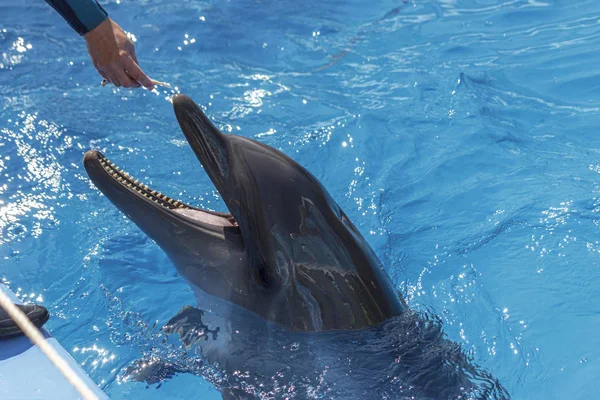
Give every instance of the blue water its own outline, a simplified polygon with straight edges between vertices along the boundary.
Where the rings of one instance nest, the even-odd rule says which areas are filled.
[[[23,298],[47,305],[53,316],[46,326],[112,399],[220,399],[211,383],[219,379],[202,367],[153,385],[126,381],[126,369],[140,357],[162,357],[194,364],[176,344],[164,344],[156,331],[186,304],[194,304],[193,294],[162,252],[91,185],[80,162],[86,149],[97,148],[150,186],[185,202],[219,210],[223,204],[184,140],[173,115],[169,98],[176,91],[192,96],[225,131],[258,139],[289,154],[318,177],[362,232],[413,309],[441,317],[444,332],[504,386],[513,399],[592,399],[600,390],[600,238],[600,79],[599,70],[600,4],[596,1],[490,0],[382,1],[196,1],[120,0],[101,1],[115,21],[135,36],[138,59],[148,74],[175,87],[154,92],[102,88],[81,39],[41,0],[0,3],[0,277]]]

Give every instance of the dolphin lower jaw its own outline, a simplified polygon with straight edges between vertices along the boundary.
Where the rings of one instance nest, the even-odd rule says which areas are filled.
[[[191,208],[183,203],[166,196],[161,193],[151,189],[146,185],[133,178],[130,174],[122,170],[107,158],[101,152],[92,152],[91,157],[95,155],[99,164],[110,177],[115,181],[121,184],[123,187],[135,192],[141,196],[157,204],[172,210],[179,208]]]
[[[112,162],[99,151],[89,150],[84,157],[84,166],[94,184],[120,209],[125,213],[141,228],[144,223],[144,217],[150,210],[166,219],[173,220],[178,220],[185,224],[195,225],[204,229],[213,230],[218,233],[228,228],[240,229],[231,213],[222,213],[205,210],[188,205],[163,194],[140,182]]]

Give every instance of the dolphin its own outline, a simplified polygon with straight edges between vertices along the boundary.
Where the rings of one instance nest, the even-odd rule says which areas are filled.
[[[302,166],[280,151],[252,139],[220,132],[194,102],[184,94],[173,97],[175,115],[190,146],[223,199],[229,212],[213,212],[173,199],[139,182],[98,151],[90,150],[84,155],[84,166],[94,185],[117,207],[164,250],[178,271],[192,287],[200,306],[209,313],[186,307],[167,324],[168,332],[177,332],[189,344],[202,337],[201,350],[206,359],[230,372],[238,380],[240,371],[261,370],[260,376],[276,378],[286,371],[296,377],[314,376],[314,371],[323,371],[344,359],[353,365],[338,376],[331,372],[329,377],[344,383],[338,398],[414,398],[416,386],[425,398],[456,398],[478,387],[470,382],[474,377],[486,382],[485,399],[492,393],[501,393],[496,398],[507,398],[504,390],[490,377],[473,367],[457,345],[444,338],[438,324],[425,320],[408,308],[403,298],[394,287],[373,250],[344,212],[318,180]],[[187,366],[171,363],[165,372],[156,364],[144,373],[148,382],[186,370]],[[247,399],[248,385],[221,389],[224,399]],[[392,393],[380,388],[382,382],[396,386]],[[317,377],[308,390],[322,385],[323,377]],[[401,385],[394,378],[398,373],[407,376]],[[305,352],[285,353],[301,345]],[[375,379],[372,374],[380,372],[386,376]],[[367,362],[370,368],[358,366]]]
[[[248,138],[221,133],[189,97],[178,94],[172,99],[176,117],[191,147],[226,204],[229,213],[213,212],[177,201],[138,182],[115,166],[99,151],[91,150],[84,156],[84,166],[95,186],[165,251],[181,275],[195,288],[229,302],[293,331],[323,331],[343,329],[359,329],[377,324],[406,310],[374,252],[344,212],[315,177],[299,164],[278,150]]]

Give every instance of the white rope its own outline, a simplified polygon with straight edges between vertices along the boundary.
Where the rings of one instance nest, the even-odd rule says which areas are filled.
[[[0,287],[0,306],[5,309],[8,314],[31,341],[42,351],[61,373],[73,386],[85,400],[99,400],[98,396],[92,390],[71,367],[65,359],[60,355],[56,351],[45,339],[41,332],[13,302],[4,292]]]

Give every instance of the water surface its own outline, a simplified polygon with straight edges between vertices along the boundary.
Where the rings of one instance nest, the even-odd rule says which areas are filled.
[[[599,241],[600,105],[597,44],[600,33],[600,3],[592,1],[480,0],[408,1],[202,1],[114,0],[101,2],[112,16],[134,39],[142,67],[154,78],[172,83],[176,88],[153,93],[103,87],[86,54],[84,42],[41,0],[0,4],[0,275],[21,297],[47,305],[53,315],[47,326],[111,398],[220,398],[208,382],[216,377],[179,374],[161,384],[122,383],[127,366],[144,355],[181,358],[176,346],[165,348],[154,333],[182,307],[195,301],[192,292],[161,251],[92,187],[80,163],[87,148],[97,148],[148,184],[185,202],[220,210],[223,205],[184,140],[171,110],[170,95],[180,91],[196,99],[224,131],[258,139],[285,152],[315,173],[362,232],[413,309],[439,316],[448,338],[461,344],[473,361],[492,373],[515,399],[593,399],[600,389],[596,379],[600,372],[600,246]]]

